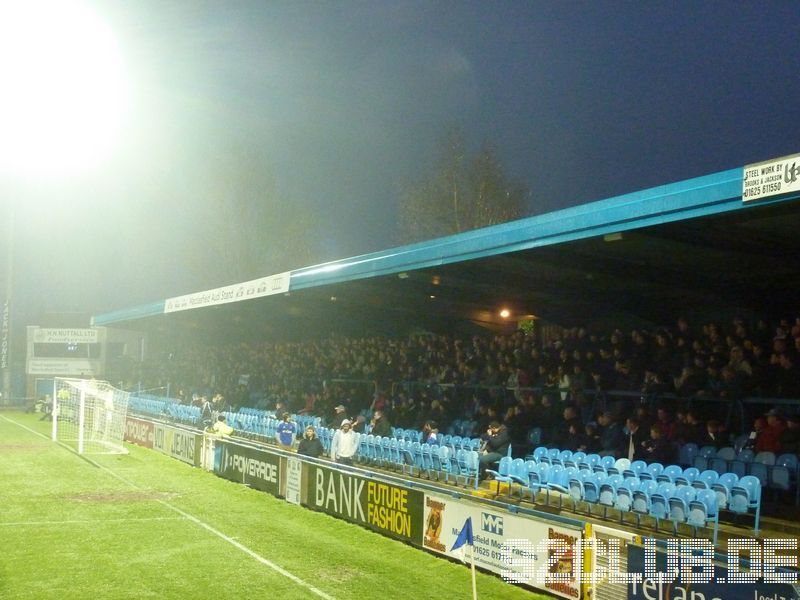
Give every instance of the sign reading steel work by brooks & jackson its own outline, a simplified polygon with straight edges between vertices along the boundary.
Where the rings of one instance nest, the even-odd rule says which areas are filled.
[[[280,492],[279,484],[280,460],[279,456],[259,449],[247,447],[227,441],[217,441],[216,446],[220,453],[219,462],[215,464],[215,471],[222,477],[234,481],[243,483],[252,487],[278,496]]]
[[[800,192],[800,154],[783,157],[745,166],[743,178],[742,200],[746,202],[763,199],[792,192]]]
[[[315,465],[305,465],[308,471],[306,502],[309,507],[364,526],[389,536],[420,545],[422,536],[423,516],[423,492],[409,489]]]

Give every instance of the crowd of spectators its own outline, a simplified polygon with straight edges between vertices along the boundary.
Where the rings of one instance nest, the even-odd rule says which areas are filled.
[[[404,339],[332,337],[300,343],[244,343],[219,347],[195,346],[172,351],[142,365],[138,377],[148,388],[168,384],[185,403],[220,393],[228,407],[253,406],[321,415],[337,427],[344,417],[352,418],[357,429],[376,411],[391,425],[420,428],[426,423],[435,423],[443,431],[454,419],[472,419],[479,434],[495,421],[504,424],[514,445],[522,448],[532,427],[541,427],[547,444],[626,454],[627,450],[615,430],[630,438],[630,429],[641,430],[636,446],[657,454],[686,441],[726,446],[731,435],[754,430],[756,439],[789,439],[767,422],[772,418],[787,430],[795,411],[790,405],[785,415],[777,412],[770,417],[735,409],[744,397],[800,398],[800,317],[771,324],[764,320],[695,325],[680,317],[674,325],[651,330],[613,331],[604,335],[582,328],[548,329],[546,339],[519,331],[505,335],[474,336],[464,339],[446,335],[416,334]]]

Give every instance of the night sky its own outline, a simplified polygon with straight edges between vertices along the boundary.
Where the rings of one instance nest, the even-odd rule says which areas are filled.
[[[91,4],[116,34],[134,93],[123,140],[101,169],[55,181],[4,181],[5,196],[16,198],[16,304],[32,316],[42,310],[99,313],[225,284],[225,259],[213,242],[216,210],[225,182],[233,178],[238,195],[265,189],[288,205],[319,214],[320,262],[387,248],[393,235],[401,186],[425,174],[436,152],[437,139],[449,125],[460,124],[472,146],[491,139],[508,174],[531,189],[529,214],[545,212],[800,151],[800,43],[800,10],[795,2],[366,2],[113,0]]]

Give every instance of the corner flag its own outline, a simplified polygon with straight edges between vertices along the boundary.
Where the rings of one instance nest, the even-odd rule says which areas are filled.
[[[473,545],[473,534],[471,517],[468,517],[465,522],[454,543],[451,552],[456,550],[467,544],[471,546]]]
[[[451,552],[461,549],[461,557],[463,561],[464,546],[469,546],[470,550],[470,557],[472,581],[473,600],[477,600],[476,580],[474,554],[474,543],[471,517],[468,517],[465,522],[452,547]]]

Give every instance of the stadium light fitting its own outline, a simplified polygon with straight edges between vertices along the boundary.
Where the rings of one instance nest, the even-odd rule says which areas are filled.
[[[0,76],[3,82],[3,92],[0,96],[0,168],[14,174],[68,176],[99,165],[108,157],[121,136],[123,121],[128,109],[129,87],[116,41],[110,28],[80,0],[28,0],[24,2],[0,1]]]
[[[502,309],[499,314],[500,314],[500,317],[504,319],[508,319],[509,318],[511,314],[509,310],[507,309]]]

